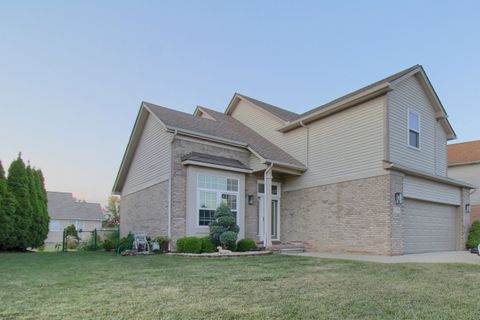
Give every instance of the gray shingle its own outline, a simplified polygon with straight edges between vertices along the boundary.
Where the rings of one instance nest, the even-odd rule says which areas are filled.
[[[285,121],[291,121],[296,119],[300,116],[298,114],[290,111],[264,102],[244,95],[242,94],[237,93],[238,96],[242,97],[247,100],[262,108],[276,116],[281,119]]]
[[[340,101],[356,95],[384,83],[388,83],[396,80],[414,70],[418,68],[422,68],[419,64],[411,67],[380,80],[354,91],[347,94],[331,101],[318,107],[312,109],[298,116],[298,118],[304,117],[314,113],[319,110],[332,105]]]
[[[221,138],[246,144],[263,157],[270,160],[287,163],[293,166],[304,167],[303,164],[281,149],[266,139],[231,116],[203,107],[216,121],[204,118],[198,117],[182,112],[163,107],[149,103],[143,101],[143,104],[151,110],[168,128],[190,130],[202,134]]]
[[[94,220],[99,221],[103,220],[103,212],[99,203],[89,203],[81,201],[77,201],[73,198],[72,193],[62,192],[55,192],[47,191],[48,203],[48,211],[51,219],[85,220]]]
[[[182,161],[189,160],[212,164],[225,166],[249,170],[250,168],[245,165],[241,162],[237,160],[208,154],[196,152],[192,152],[183,156],[181,159]]]

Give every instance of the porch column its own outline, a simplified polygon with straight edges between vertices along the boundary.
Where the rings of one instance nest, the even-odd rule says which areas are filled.
[[[264,224],[265,228],[264,237],[264,246],[267,248],[272,246],[271,233],[271,213],[272,191],[272,171],[273,163],[265,170],[264,177]]]

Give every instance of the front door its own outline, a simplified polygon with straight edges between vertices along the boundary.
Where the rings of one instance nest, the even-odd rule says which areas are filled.
[[[279,212],[280,206],[280,198],[276,195],[272,195],[271,212],[271,234],[272,240],[280,240],[280,216]],[[264,222],[265,224],[265,217],[264,213],[265,209],[264,202],[264,196],[262,193],[258,193],[258,205],[257,209],[258,215],[258,236],[261,241],[264,237],[265,227]]]

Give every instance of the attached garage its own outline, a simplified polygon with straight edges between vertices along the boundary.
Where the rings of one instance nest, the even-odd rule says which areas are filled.
[[[411,199],[406,199],[404,203],[405,214],[404,219],[404,253],[416,253],[440,251],[452,251],[456,249],[456,217],[457,207],[450,205],[436,203]]]
[[[456,250],[457,230],[457,226],[460,218],[457,213],[461,201],[460,188],[411,176],[405,176],[404,181],[404,191],[405,199],[404,203],[403,234],[404,253],[417,253],[441,251],[451,251]]]

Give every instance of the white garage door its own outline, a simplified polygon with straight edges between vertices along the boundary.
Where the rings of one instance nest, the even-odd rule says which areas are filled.
[[[405,208],[404,231],[404,247],[405,253],[417,253],[439,251],[446,251],[455,250],[455,241],[456,207],[454,206],[429,202],[409,199],[405,199]]]

